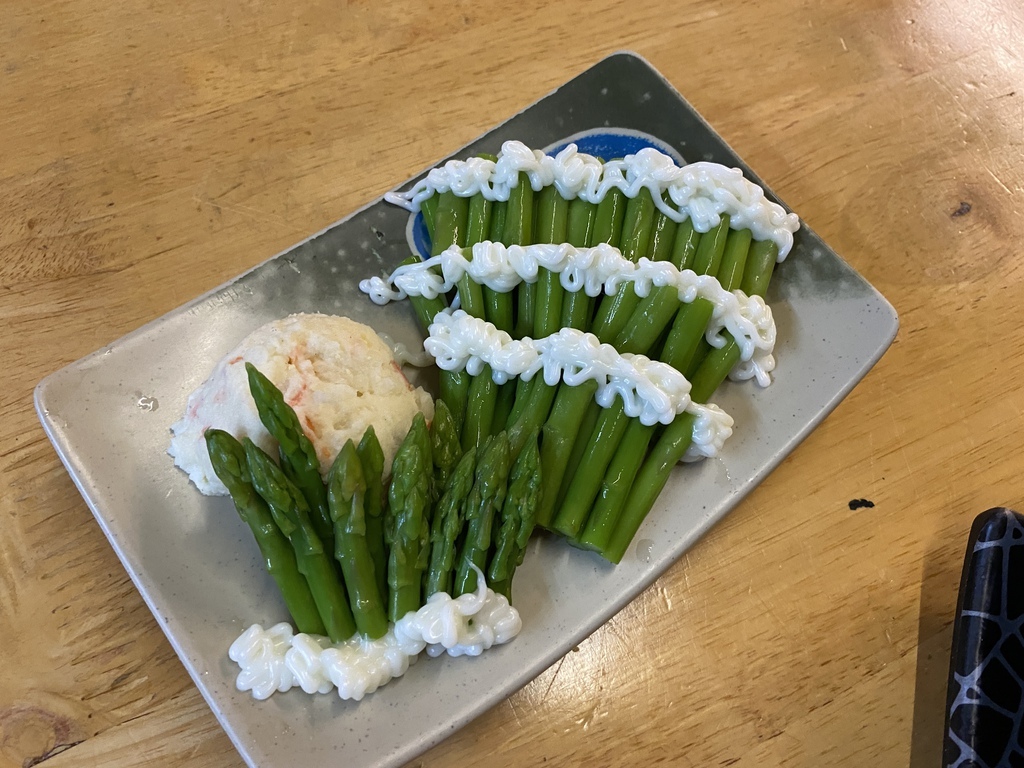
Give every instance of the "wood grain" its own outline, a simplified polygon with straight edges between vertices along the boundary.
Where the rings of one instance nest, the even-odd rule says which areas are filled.
[[[0,766],[236,766],[242,763],[186,675],[57,459],[32,411],[31,390],[42,377],[208,290],[367,202],[617,49],[635,49],[662,72],[799,215],[890,299],[901,315],[901,334],[879,365],[779,469],[650,589],[538,679],[412,764],[432,768],[478,762],[482,743],[504,765],[577,764],[924,766],[938,762],[952,615],[966,535],[973,516],[994,504],[1023,507],[1018,440],[1024,420],[1021,308],[1024,302],[1024,264],[1015,256],[1024,235],[1024,11],[1008,0],[807,3],[797,0],[746,2],[438,3],[251,0],[7,0],[0,26],[0,350],[6,363],[0,408]],[[853,498],[870,498],[875,508],[849,510]]]

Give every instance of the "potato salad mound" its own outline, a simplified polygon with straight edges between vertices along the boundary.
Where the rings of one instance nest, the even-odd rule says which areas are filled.
[[[259,327],[218,363],[207,380],[189,396],[184,417],[172,426],[169,453],[204,495],[227,495],[227,489],[213,471],[204,437],[207,428],[219,428],[240,438],[248,437],[267,452],[276,453],[276,443],[262,424],[249,391],[245,362],[251,362],[281,390],[287,403],[294,409],[326,472],[347,440],[358,442],[368,426],[373,425],[384,453],[386,472],[416,413],[422,411],[428,420],[433,417],[433,401],[422,388],[413,388],[394,360],[391,350],[370,327],[342,317],[319,314],[296,314]]]

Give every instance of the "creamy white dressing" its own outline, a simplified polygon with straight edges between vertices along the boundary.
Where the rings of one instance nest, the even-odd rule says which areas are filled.
[[[727,342],[724,332],[730,333],[740,347],[740,361],[729,374],[735,380],[756,379],[760,387],[768,386],[775,364],[773,353],[777,330],[770,309],[760,297],[724,289],[715,277],[676,268],[672,263],[642,258],[635,263],[624,257],[619,250],[607,244],[584,249],[567,244],[503,245],[499,243],[485,242],[474,245],[469,259],[464,249],[454,246],[426,261],[398,267],[387,279],[376,277],[361,281],[360,288],[378,305],[412,296],[431,298],[450,292],[464,275],[479,284],[500,292],[508,292],[521,282],[536,282],[540,268],[559,274],[562,287],[571,292],[582,290],[590,296],[613,295],[623,283],[629,282],[638,296],[646,297],[655,286],[675,288],[680,302],[689,303],[700,297],[715,307],[705,337],[712,346],[720,348]]]
[[[459,310],[438,313],[429,329],[424,348],[434,356],[439,368],[450,371],[466,370],[470,375],[479,375],[487,364],[495,382],[501,384],[514,377],[529,380],[540,372],[547,384],[554,387],[560,380],[573,387],[590,380],[597,384],[596,402],[607,409],[619,396],[626,416],[638,418],[643,425],[670,424],[678,414],[687,412],[696,416],[704,430],[694,441],[695,450],[707,456],[714,456],[731,433],[732,419],[718,408],[693,402],[689,396],[690,382],[670,365],[639,355],[620,353],[610,344],[602,344],[596,336],[573,328],[565,328],[545,338],[516,340],[490,323]]]
[[[289,623],[280,623],[266,629],[257,624],[250,626],[232,644],[227,655],[241,667],[235,683],[239,691],[251,691],[254,698],[262,700],[297,686],[307,693],[327,693],[336,688],[340,698],[358,701],[381,686],[404,674],[422,651],[433,657],[446,653],[452,656],[477,655],[494,646],[509,642],[521,631],[522,623],[518,611],[503,597],[487,587],[482,572],[474,567],[478,577],[478,591],[453,598],[444,593],[436,593],[417,611],[411,612],[389,627],[389,631],[380,639],[370,640],[358,634],[343,643],[333,644],[328,638],[295,632]]]
[[[506,643],[518,635],[523,625],[518,611],[509,604],[507,599],[486,587],[482,570],[471,564],[478,577],[478,592],[464,594],[454,599],[445,593],[434,593],[416,613],[409,613],[394,625],[394,634],[404,646],[425,648],[427,656],[436,657],[445,653],[451,656],[477,656],[493,646]]]
[[[399,366],[404,366],[408,365],[415,368],[425,368],[433,365],[433,359],[421,349],[411,349],[403,343],[393,339],[387,333],[377,332],[377,334],[386,345],[391,349],[393,358]]]
[[[756,239],[774,241],[779,249],[779,261],[783,261],[793,245],[793,235],[799,227],[799,217],[765,198],[764,191],[757,185],[744,178],[741,170],[705,161],[678,167],[671,157],[653,148],[645,148],[620,160],[604,162],[580,151],[571,143],[553,157],[529,148],[518,140],[503,143],[497,162],[475,157],[464,160],[451,160],[432,170],[406,193],[386,193],[385,200],[411,211],[418,211],[422,201],[434,194],[450,191],[464,198],[478,193],[493,201],[508,200],[512,189],[518,185],[519,173],[526,173],[535,192],[552,183],[563,197],[598,203],[613,187],[634,198],[643,188],[648,190],[660,211],[677,223],[691,218],[696,231],[704,233],[718,225],[723,214],[730,215],[730,228],[750,229]]]

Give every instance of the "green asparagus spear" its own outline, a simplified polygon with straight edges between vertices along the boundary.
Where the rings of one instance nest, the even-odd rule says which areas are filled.
[[[622,483],[628,489],[653,433],[653,427],[633,426],[629,431],[630,441],[621,449],[619,443],[627,435],[627,421],[621,401],[617,401],[601,414],[598,423],[602,431],[590,435],[581,465],[583,469],[572,478],[562,507],[554,523],[555,529],[571,537],[577,537],[582,529],[586,540],[579,543],[601,550],[605,542],[596,532],[607,532],[608,526],[614,524],[624,501]],[[684,354],[692,356],[698,348],[714,305],[703,299],[699,299],[680,308],[661,359],[683,371]],[[728,232],[729,218],[723,215],[721,223],[699,239],[693,258],[692,268],[699,274],[716,274],[722,264]],[[630,351],[647,352],[647,348],[639,348],[639,342],[651,342],[653,336],[627,329],[616,341],[622,342],[631,338]],[[674,256],[687,261],[693,238],[687,227],[681,227],[677,237],[686,239],[684,245],[674,252]],[[582,527],[596,511],[598,515],[588,531]],[[678,307],[678,296],[666,296],[664,300]],[[635,329],[643,324],[644,317],[634,315]]]
[[[502,293],[484,286],[483,290],[486,309],[485,318],[499,329],[511,333],[513,329],[513,298],[511,293]],[[505,232],[509,216],[509,201],[499,201],[494,203],[492,210],[490,237],[491,242],[504,242]]]
[[[492,212],[489,235],[488,239],[493,242],[502,242],[508,205],[507,201],[495,201],[492,206]]]
[[[515,421],[507,430],[512,458],[518,457],[532,431],[540,429],[547,419],[557,393],[562,387],[560,385],[550,386],[543,380],[543,372],[538,372],[534,378],[539,379],[532,383],[528,390],[528,400]]]
[[[432,242],[432,255],[436,256],[453,244],[461,246],[465,245],[469,227],[469,198],[459,197],[449,191],[439,194],[434,223],[434,236]],[[462,407],[467,400],[470,383],[470,377],[464,372],[441,371],[439,381],[441,398],[451,406],[458,424],[464,411]]]
[[[647,256],[653,261],[669,261],[679,267],[679,263],[673,260],[673,252],[675,243],[680,225],[659,209],[654,212],[654,222],[650,236],[650,241],[647,248]]]
[[[462,451],[468,451],[473,449],[492,433],[493,419],[500,390],[493,380],[490,365],[484,365],[479,375],[472,377],[469,391],[461,440]]]
[[[573,200],[569,207],[567,233],[570,243],[583,248],[592,241],[616,244],[621,236],[622,223],[626,205],[624,195],[618,189],[611,189],[599,205]],[[537,375],[529,384],[529,389],[521,388],[525,393],[525,398],[518,398],[507,423],[514,456],[518,455],[523,441],[532,429],[540,427],[547,419],[556,397],[560,394],[580,389],[561,386],[552,389]],[[566,293],[564,297],[563,320],[564,325],[582,330],[588,325],[594,301],[582,291]],[[575,396],[588,401],[594,396],[592,391],[587,395],[577,392]]]
[[[655,431],[655,427],[642,425],[634,420],[629,426],[610,464],[601,486],[596,502],[578,541],[582,546],[604,552],[608,547],[622,515],[622,511]],[[698,247],[695,265],[699,268],[716,271],[721,284],[727,291],[738,287],[744,274],[751,237],[749,230],[728,230],[723,244],[717,241],[708,249]],[[696,356],[701,360],[710,348],[705,339],[702,328],[692,330],[699,339]],[[669,364],[679,365],[680,360],[666,359]],[[721,246],[722,256],[716,255]],[[702,354],[701,346],[707,346]],[[717,268],[712,262],[718,260]],[[698,386],[697,395],[702,392]]]
[[[622,191],[613,187],[598,204],[594,224],[593,243],[607,243],[614,247],[619,247],[623,231],[623,223],[628,199]]]
[[[498,386],[493,382],[489,365],[478,377],[471,377],[465,408],[459,419],[467,422],[460,425],[459,431],[468,445],[475,446],[481,435],[490,433],[490,424],[481,423],[481,417],[495,412],[494,402],[498,394]],[[484,240],[489,232],[491,213],[491,202],[487,200],[480,193],[470,199],[469,229],[466,243],[467,247]],[[474,317],[485,318],[487,302],[485,301],[483,288],[465,275],[459,280],[459,294],[463,310]],[[466,419],[469,414],[473,419]]]
[[[656,208],[650,191],[644,188],[628,202],[624,218],[622,245],[620,249],[624,257],[634,261],[647,254]],[[600,302],[592,330],[602,341],[611,343],[628,321],[639,301],[631,283],[622,284],[613,297],[607,297]]]
[[[489,232],[491,216],[491,202],[478,193],[469,199],[467,232],[465,240],[466,256],[470,259],[472,246],[487,239]],[[486,304],[482,287],[471,279],[467,274],[463,274],[458,283],[458,290],[461,307],[469,315],[480,318],[485,317]]]
[[[392,465],[392,478],[389,490],[389,505],[387,530],[390,546],[388,569],[388,616],[391,621],[398,621],[408,612],[417,610],[421,604],[421,582],[429,554],[430,516],[432,497],[432,462],[429,436],[424,417],[417,412],[408,434],[399,448]]]
[[[325,550],[309,519],[309,507],[303,495],[267,454],[246,437],[244,443],[246,456],[254,488],[266,502],[278,527],[292,544],[299,572],[305,576],[328,636],[334,643],[343,641],[355,634],[356,628],[344,588],[333,560]]]
[[[367,520],[364,503],[367,487],[355,445],[349,439],[344,445],[331,468],[328,478],[328,492],[329,508],[335,529],[335,556],[341,567],[352,612],[358,632],[371,639],[380,638],[388,631],[388,623],[383,600],[378,588],[374,559],[367,541]]]
[[[616,564],[620,561],[633,538],[667,481],[672,469],[684,455],[692,440],[694,417],[686,413],[673,421],[658,440],[650,455],[645,460],[636,476],[610,539],[602,554],[607,559]],[[739,359],[740,353],[738,345],[731,339],[722,349],[712,349],[692,381],[691,395],[696,402],[706,401]]]
[[[514,424],[522,415],[530,399],[531,390],[542,377],[533,376],[529,381],[525,381],[521,378],[517,380],[516,396],[513,401],[512,406],[506,418],[506,425]],[[517,386],[522,383],[524,386]]]
[[[382,599],[387,595],[387,553],[384,534],[384,511],[385,491],[383,479],[384,455],[372,424],[366,430],[356,450],[360,460],[367,488],[364,502],[367,545],[373,560],[378,592]]]
[[[555,507],[562,507],[570,480],[574,477],[587,445],[586,436],[591,435],[600,415],[600,410],[593,401],[596,385],[589,383],[576,388],[561,387],[544,428],[542,447],[542,464],[545,480],[538,518],[539,525],[552,526]],[[616,340],[615,345],[620,352],[645,353],[680,306],[675,288],[661,287],[654,290],[635,311],[626,327]],[[650,259],[664,260],[672,256],[677,227],[668,216],[659,211],[655,215],[655,221],[649,247]],[[555,524],[555,529],[574,537],[586,517],[587,507],[580,503],[569,507]],[[675,252],[681,261],[695,248],[696,237],[691,223],[687,221],[678,227],[680,237],[685,238],[690,248],[678,248]],[[652,320],[651,315],[656,312],[664,316],[664,321]],[[589,428],[580,428],[585,421]]]
[[[432,241],[431,256],[437,256],[453,244],[464,245],[466,240],[469,217],[469,198],[461,197],[450,191],[439,193],[437,207],[434,219],[434,231],[435,235]]]
[[[520,379],[516,386],[515,403],[512,410],[516,413],[516,418],[504,422],[508,428],[513,456],[517,456],[521,443],[532,429],[539,428],[546,417],[557,388],[549,386],[538,376],[529,382]],[[520,286],[520,295],[525,288],[536,292],[535,313],[532,334],[540,338],[559,331],[564,291],[558,274],[542,269],[536,286]],[[567,229],[568,201],[564,199],[554,186],[548,186],[540,193],[537,206],[537,240],[547,243],[560,243],[565,240]]]
[[[748,266],[744,273],[744,277],[741,284],[741,290],[750,296],[756,295],[764,298],[776,263],[778,259],[778,247],[770,240],[753,242],[748,257]]]
[[[577,228],[570,226],[568,230],[569,241],[574,245],[593,245],[597,243],[606,243],[616,247],[620,244],[627,199],[621,191],[613,187],[597,205],[593,213],[593,226],[585,242],[580,243],[579,228],[585,228],[588,221],[588,211],[584,210],[577,214],[578,218],[570,221],[570,225],[575,224]],[[564,325],[586,331],[590,331],[595,299],[586,295],[583,291],[567,293],[563,311]]]
[[[541,449],[541,461],[544,472],[544,482],[537,515],[537,523],[544,527],[551,527],[554,518],[557,497],[577,439],[580,427],[593,403],[593,399],[597,389],[596,383],[589,381],[574,387],[560,386],[549,416],[543,426]],[[556,530],[566,533],[564,519],[561,527],[555,526]],[[593,410],[596,417],[601,409],[597,408]],[[584,446],[586,441],[580,441]]]
[[[623,230],[620,245],[620,251],[630,260],[635,261],[642,256],[647,255],[657,211],[652,194],[648,188],[641,188],[635,197],[629,198],[624,216]]]
[[[722,214],[719,223],[702,236],[695,254],[692,269],[698,274],[717,275],[719,270],[730,230],[730,217],[726,214]]]
[[[666,483],[673,467],[682,457],[691,443],[694,417],[685,413],[666,428],[641,466],[632,484],[610,539],[602,554],[614,563],[620,561],[633,537]],[[705,402],[724,379],[739,359],[739,346],[732,338],[722,348],[710,350],[691,379],[691,398],[696,402]],[[774,244],[753,243],[746,258],[747,264],[739,284],[750,289],[751,295],[763,295],[771,278],[777,256],[777,249]],[[734,284],[737,280],[734,275],[729,281]]]
[[[553,529],[575,539],[589,515],[607,468],[624,433],[629,421],[624,412],[621,399],[616,399],[609,408],[600,408],[597,424],[588,440],[583,437],[586,447],[578,470],[571,479],[562,506],[553,520]]]
[[[542,458],[544,475],[548,478],[538,517],[538,525],[550,527],[565,467],[578,442],[586,444],[590,435],[580,433],[579,426],[582,421],[592,422],[599,408],[592,400],[597,386],[588,383],[579,387],[559,386],[551,411],[553,424],[548,431],[554,440]],[[655,230],[658,213],[649,190],[643,189],[636,197],[627,199],[617,190],[611,190],[598,206],[593,240],[621,246],[623,255],[633,261],[649,254],[652,247],[657,247],[659,255],[667,252],[664,233],[667,224],[661,221],[659,236],[652,241]],[[604,297],[600,302],[592,331],[603,341],[609,341],[630,318],[639,300],[631,286],[625,285],[613,296]],[[556,436],[571,435],[573,443],[568,445]],[[582,504],[572,517],[585,515]],[[570,324],[577,328],[578,318],[568,317]],[[566,521],[564,514],[561,523],[565,528]],[[570,312],[579,312],[575,307],[570,307]],[[579,297],[582,292],[576,292],[573,296]]]
[[[619,352],[641,353],[652,348],[661,334],[677,314],[680,308],[677,289],[670,286],[659,286],[653,288],[646,298],[642,299],[624,328],[612,343]],[[700,236],[694,229],[691,220],[688,219],[678,226],[674,243],[671,249],[671,260],[674,266],[682,270],[688,268],[692,261]]]
[[[579,535],[578,542],[583,547],[601,552],[606,548],[615,528],[635,477],[647,453],[650,441],[655,431],[655,426],[645,426],[637,419],[630,419],[602,482],[593,508],[588,515],[585,527]]]
[[[587,441],[581,440],[574,440],[573,445],[559,485],[556,503],[556,509],[561,509],[565,500],[571,480],[578,472],[582,462],[587,445]],[[585,408],[582,422],[580,422],[579,433],[588,435],[593,434],[599,420],[601,408],[596,410]],[[550,477],[544,483],[545,489],[550,481]],[[553,417],[554,411],[553,406],[552,415],[547,422],[550,423]]]
[[[604,411],[592,401],[597,386],[589,382],[576,388],[561,387],[545,428],[546,448],[542,449],[542,464],[546,482],[537,524],[550,527],[571,537],[576,536],[590,511],[605,471],[624,432],[627,421],[620,400]],[[624,256],[634,261],[649,251],[656,220],[656,207],[648,190],[644,189],[628,206],[623,227]],[[631,287],[625,286],[613,297],[606,297],[600,304],[594,330],[600,338],[611,333],[618,334],[631,319],[639,299]],[[583,456],[578,464],[580,470],[569,476],[564,471],[573,453]],[[665,256],[668,249],[660,232],[655,245],[659,256]],[[598,428],[585,434],[579,427],[582,422],[593,422],[596,417]],[[665,295],[663,300],[678,308],[678,296]],[[559,495],[565,499],[556,516],[554,510]],[[563,493],[563,476],[570,485]],[[663,231],[667,225],[662,222],[659,227]],[[647,350],[632,348],[635,353]],[[622,331],[629,335],[631,327]]]
[[[204,435],[214,471],[228,489],[238,514],[251,530],[262,555],[266,569],[278,586],[291,616],[300,632],[323,635],[326,631],[305,578],[299,571],[293,547],[275,524],[270,509],[253,487],[244,448],[235,438],[222,430],[208,429]]]
[[[570,202],[567,215],[567,241],[572,245],[578,247],[589,247],[593,241],[598,206],[578,198]],[[561,326],[585,330],[590,327],[592,300],[582,291],[566,292],[563,299]]]
[[[479,444],[484,437],[502,429],[517,399],[521,399],[524,388],[524,382],[507,382],[492,394],[490,389],[497,386],[490,382],[491,372],[488,366],[480,376],[486,375],[487,381],[478,383],[480,403],[475,409],[470,402],[471,412],[467,412],[467,425],[471,434],[467,435],[467,429],[463,429],[463,445],[466,450]],[[536,286],[523,283],[514,292],[502,293],[484,289],[487,308],[486,319],[500,329],[518,338],[533,334],[534,306]],[[501,221],[496,220],[492,225],[492,240],[509,245],[527,245],[532,241],[534,213],[534,193],[527,173],[520,173],[503,210]],[[519,306],[514,314],[513,309],[517,299]]]
[[[569,202],[566,227],[567,241],[575,247],[588,247],[593,241],[595,230],[598,205],[579,198],[576,198]]]
[[[471,196],[468,200],[467,221],[464,245],[468,252],[474,245],[488,239],[491,225],[493,203],[480,193]],[[485,316],[486,303],[482,286],[470,279],[468,275],[464,275],[457,284],[461,308],[472,316],[481,318]],[[495,161],[496,156],[480,154],[480,156]]]
[[[536,521],[535,516],[540,497],[542,482],[539,452],[537,446],[537,434],[535,430],[529,437],[524,448],[510,470],[506,500],[502,508],[501,521],[495,539],[495,549],[487,572],[491,588],[511,601],[511,584],[516,567],[521,563]]]
[[[465,403],[468,396],[469,376],[464,371],[460,373],[446,372],[439,377],[440,385],[440,396],[453,410],[457,426],[461,429],[461,418],[465,411]],[[443,296],[438,296],[432,299],[428,299],[420,296],[410,296],[410,300],[422,331],[425,335],[437,314],[447,308],[447,302]],[[411,256],[400,263],[402,266],[420,262],[418,256]],[[433,200],[436,196],[427,199]]]
[[[542,268],[538,279],[535,312],[534,337],[542,338],[557,332],[560,327],[564,291],[557,273]],[[566,241],[569,203],[558,191],[553,184],[542,190],[538,197],[536,229],[535,241],[543,243],[561,243]]]
[[[684,373],[697,350],[714,308],[710,301],[699,298],[681,309],[676,316],[660,358]],[[729,230],[729,216],[723,215],[719,224],[701,237],[692,268],[697,274],[717,275],[721,262]]]
[[[327,494],[320,471],[320,464],[314,446],[305,433],[294,411],[285,401],[283,395],[272,382],[247,361],[246,366],[250,391],[263,424],[279,444],[281,467],[285,475],[302,493],[310,509],[310,517],[317,535],[326,547],[333,547],[333,527],[327,507]]]
[[[466,536],[459,555],[454,587],[454,597],[477,589],[477,576],[470,564],[476,565],[482,572],[487,573],[487,556],[491,547],[494,518],[500,513],[505,499],[510,460],[508,437],[502,432],[487,439],[479,449],[472,488],[467,499],[465,508]]]
[[[466,398],[459,403],[460,411],[455,415],[465,450],[474,447],[481,438],[490,433],[498,395],[498,386],[493,382],[490,367],[486,366],[477,377],[471,377]],[[486,318],[500,327],[512,327],[512,302],[510,294],[503,294],[475,284],[465,275],[458,284],[464,310],[472,316]],[[466,245],[471,245],[497,235],[499,240],[506,221],[507,203],[490,204],[480,194],[472,198],[470,209],[470,225]],[[477,203],[477,198],[483,202]]]
[[[460,431],[464,428],[463,424],[469,401],[469,392],[473,377],[464,371],[459,372],[447,372],[452,375],[441,375],[440,383],[439,399],[444,401],[449,406],[456,428]]]
[[[679,225],[673,245],[670,259],[680,270],[693,269],[696,253],[701,235],[694,230],[692,219],[687,219]]]
[[[477,450],[472,450],[463,454],[450,477],[435,511],[431,524],[430,546],[430,557],[425,586],[425,599],[438,592],[451,593],[457,550],[457,540],[463,526],[463,509],[473,484]]]
[[[723,288],[730,291],[740,288],[746,268],[752,237],[750,230],[743,229],[739,230],[730,230],[727,235],[721,262],[717,275],[719,281]]]
[[[439,399],[435,403],[435,409],[434,418],[430,427],[432,460],[434,467],[435,488],[438,494],[445,488],[449,477],[461,457],[462,451],[452,415],[444,401]]]
[[[484,292],[486,307],[486,319],[495,324],[498,328],[511,333],[513,324],[514,307],[513,296],[510,292],[504,293],[485,287]],[[505,231],[509,215],[509,201],[494,201],[492,208],[492,215],[489,238],[490,242],[504,243]]]
[[[486,311],[486,305],[484,297],[484,288],[472,280],[467,273],[458,280],[458,293],[460,301],[460,308],[473,317],[484,318]]]
[[[740,287],[745,269],[751,242],[751,234],[749,230],[729,230],[717,276],[722,287],[731,291]],[[679,368],[688,378],[692,377],[711,348],[706,338],[702,335],[688,364]]]
[[[439,196],[434,194],[420,202],[420,210],[432,244],[434,236],[434,223]]]
[[[518,413],[527,401],[529,388],[532,382],[523,382],[522,379],[517,379],[514,386],[510,384],[499,386],[491,423],[490,434],[495,434],[513,422],[512,412]]]
[[[527,173],[519,172],[517,185],[511,191],[509,199],[502,242],[507,245],[527,245],[532,242],[533,226],[534,192]],[[518,309],[512,334],[516,339],[533,335],[534,309],[536,290],[536,284],[522,283],[517,290]]]

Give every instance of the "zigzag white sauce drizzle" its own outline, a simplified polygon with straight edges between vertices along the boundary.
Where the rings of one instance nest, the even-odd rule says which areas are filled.
[[[228,656],[241,667],[235,683],[239,691],[251,691],[254,698],[262,700],[297,686],[307,693],[327,693],[335,687],[340,698],[359,700],[394,678],[402,676],[423,650],[433,657],[446,653],[452,656],[478,655],[493,646],[509,642],[520,632],[522,623],[519,613],[505,598],[487,587],[483,573],[471,564],[478,577],[478,591],[453,598],[445,593],[434,593],[418,611],[411,611],[391,626],[381,639],[371,640],[358,634],[340,644],[333,644],[325,637],[296,633],[289,623],[280,623],[266,629],[256,623],[246,629],[231,645]]]
[[[424,345],[442,370],[463,371],[479,376],[485,365],[490,367],[494,381],[500,384],[516,376],[528,380],[541,371],[545,382],[552,387],[562,380],[569,386],[578,386],[586,381],[597,383],[596,401],[603,407],[609,407],[617,396],[621,398],[625,415],[637,418],[643,425],[670,424],[676,416],[685,412],[696,416],[692,455],[715,457],[732,431],[733,419],[716,406],[694,403],[690,397],[690,381],[669,365],[643,356],[617,352],[611,344],[601,344],[595,335],[567,327],[545,338],[516,340],[490,323],[457,310],[438,313],[430,327]]]
[[[423,200],[436,193],[450,191],[463,198],[479,194],[492,201],[508,200],[512,189],[517,186],[520,172],[526,173],[535,192],[552,183],[563,197],[597,203],[614,187],[632,198],[646,187],[660,211],[677,223],[690,217],[696,231],[703,233],[718,225],[723,214],[729,214],[732,229],[750,229],[756,240],[772,240],[779,248],[779,261],[783,261],[793,245],[793,235],[799,227],[799,217],[765,198],[762,188],[744,178],[741,170],[709,162],[699,162],[678,167],[671,157],[653,148],[645,148],[620,160],[604,162],[580,151],[571,143],[552,158],[515,140],[503,143],[497,162],[476,157],[465,160],[452,160],[432,170],[405,193],[386,193],[384,200],[417,212]]]
[[[640,258],[635,264],[610,245],[603,244],[590,248],[577,248],[568,244],[542,244],[526,246],[505,246],[499,243],[483,242],[473,246],[470,258],[466,258],[464,249],[454,246],[426,261],[399,267],[386,279],[375,277],[362,281],[359,286],[377,305],[403,299],[410,295],[431,298],[450,292],[463,276],[497,291],[508,292],[521,282],[536,282],[539,268],[559,273],[562,286],[570,291],[584,290],[587,295],[614,294],[622,283],[632,282],[637,296],[646,297],[654,287],[673,287],[682,303],[691,303],[698,297],[713,303],[714,311],[705,336],[711,345],[720,348],[727,342],[724,332],[730,333],[740,346],[740,361],[729,375],[735,380],[755,378],[760,386],[767,386],[775,366],[773,354],[776,330],[770,308],[760,297],[725,290],[714,277],[676,268],[671,263]]]

